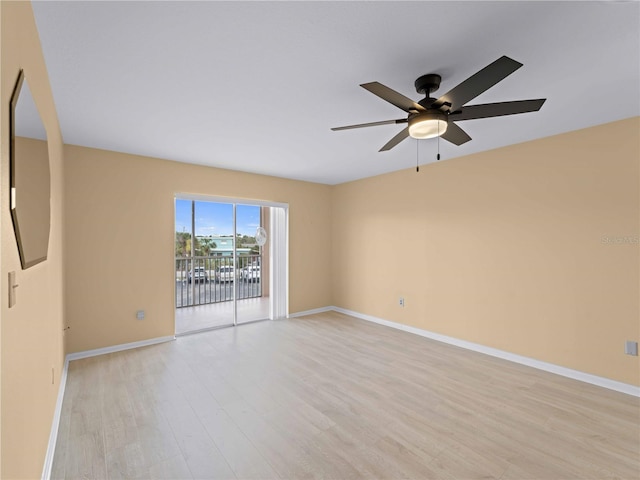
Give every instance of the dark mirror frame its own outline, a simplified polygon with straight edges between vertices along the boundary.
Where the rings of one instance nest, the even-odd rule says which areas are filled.
[[[9,121],[10,135],[9,151],[10,161],[10,177],[9,202],[11,213],[22,269],[26,269],[47,260],[50,228],[50,175],[48,153],[46,160],[47,192],[46,233],[44,224],[39,231],[31,231],[27,232],[20,228],[20,217],[26,218],[35,212],[26,211],[19,214],[16,210],[20,207],[16,204],[19,197],[17,186],[17,173],[18,167],[17,162],[24,162],[24,158],[16,158],[16,108],[25,78],[24,72],[21,68],[11,96]],[[46,241],[42,247],[43,252],[25,252],[25,235],[33,236],[46,235]],[[37,205],[39,210],[45,208],[44,203]],[[24,184],[25,180],[29,183],[27,179],[22,179],[20,184]]]

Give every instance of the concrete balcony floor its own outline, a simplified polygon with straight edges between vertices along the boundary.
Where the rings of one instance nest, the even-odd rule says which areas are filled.
[[[176,335],[188,333],[210,328],[233,325],[233,301],[226,301],[217,303],[195,306],[177,308],[175,314]],[[261,297],[238,300],[237,305],[237,320],[238,324],[269,318],[269,297]]]

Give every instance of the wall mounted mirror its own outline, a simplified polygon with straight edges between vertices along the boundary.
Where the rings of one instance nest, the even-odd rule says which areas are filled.
[[[46,132],[29,88],[28,81],[21,69],[10,101],[10,127],[11,131],[10,152],[10,207],[22,268],[26,269],[47,259],[50,227],[50,172]]]

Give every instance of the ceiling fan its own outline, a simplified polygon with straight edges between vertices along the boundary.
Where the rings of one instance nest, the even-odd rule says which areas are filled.
[[[386,143],[379,151],[388,151],[409,136],[418,139],[440,137],[456,145],[461,145],[471,140],[470,136],[454,122],[538,111],[547,99],[523,100],[464,106],[470,101],[505,78],[524,65],[506,56],[502,57],[485,67],[437,99],[431,98],[430,94],[439,88],[442,76],[432,73],[421,76],[415,82],[415,88],[419,94],[425,94],[425,98],[416,102],[386,86],[378,82],[360,84],[365,89],[408,113],[407,118],[336,127],[330,130],[336,131],[382,125],[408,123],[408,126]]]

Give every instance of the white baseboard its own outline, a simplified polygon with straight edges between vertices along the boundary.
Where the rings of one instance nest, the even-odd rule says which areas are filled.
[[[65,392],[69,360],[66,357],[59,383],[58,395],[54,412],[48,445],[45,458],[42,475],[42,480],[49,480],[51,476],[51,472],[56,445],[61,415],[62,406]]]
[[[303,311],[290,314],[289,314],[287,318],[294,318],[326,312],[336,310],[336,307],[330,306],[326,307],[324,307]]]
[[[634,396],[640,398],[640,387],[579,371],[508,352],[479,344],[436,333],[353,311],[338,307],[329,307],[323,311],[331,310],[361,319],[425,337],[438,341],[506,360],[591,384]]]
[[[160,337],[134,342],[90,350],[67,354],[67,361],[71,361],[111,353],[137,348],[147,346],[163,343],[175,340],[175,336],[167,336],[165,337]]]

